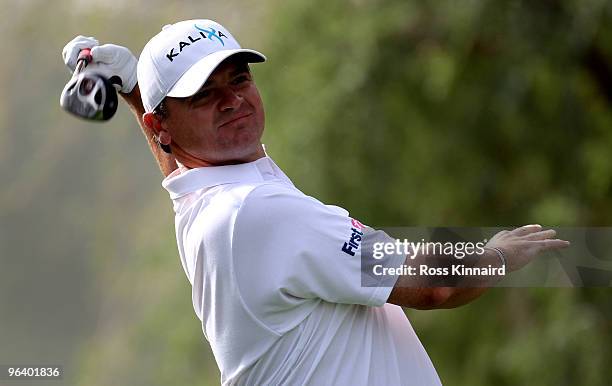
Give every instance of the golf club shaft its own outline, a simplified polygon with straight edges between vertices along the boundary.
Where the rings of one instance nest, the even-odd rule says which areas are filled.
[[[79,53],[79,55],[77,59],[77,64],[75,68],[74,75],[75,75],[81,72],[83,68],[84,68],[92,61],[91,50],[92,49],[87,48],[83,48]]]

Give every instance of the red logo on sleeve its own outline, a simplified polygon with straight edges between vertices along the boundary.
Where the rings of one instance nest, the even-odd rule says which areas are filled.
[[[360,230],[361,230],[366,227],[359,221],[355,219],[351,219],[352,226]]]

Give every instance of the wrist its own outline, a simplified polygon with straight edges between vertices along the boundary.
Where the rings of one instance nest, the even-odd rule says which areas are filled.
[[[143,110],[141,97],[139,89],[138,84],[135,84],[131,91],[128,93],[119,92],[119,94],[133,110],[139,112]]]
[[[504,253],[503,250],[497,247],[485,247],[485,250],[488,250],[493,257],[493,258],[497,260],[500,267],[504,267],[509,270],[510,270],[508,263],[508,262]]]

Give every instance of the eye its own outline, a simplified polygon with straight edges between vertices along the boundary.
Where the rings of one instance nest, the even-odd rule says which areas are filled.
[[[242,74],[233,79],[232,82],[233,85],[237,85],[245,82],[249,80],[249,78],[247,74]]]
[[[200,100],[205,99],[210,96],[211,92],[211,90],[210,89],[206,89],[199,92],[192,97],[191,102],[192,103],[196,102]]]
[[[211,92],[210,91],[209,89],[205,89],[207,90],[203,90],[197,94],[198,97],[203,98],[209,96]]]

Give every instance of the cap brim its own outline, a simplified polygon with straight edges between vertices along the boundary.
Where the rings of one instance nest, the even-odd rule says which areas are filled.
[[[267,59],[264,55],[254,50],[246,49],[236,49],[232,50],[224,50],[213,53],[203,58],[186,71],[172,87],[166,95],[170,97],[188,97],[194,95],[202,86],[206,81],[210,75],[223,61],[231,56],[244,56],[245,61],[249,63],[254,63],[263,62]]]

